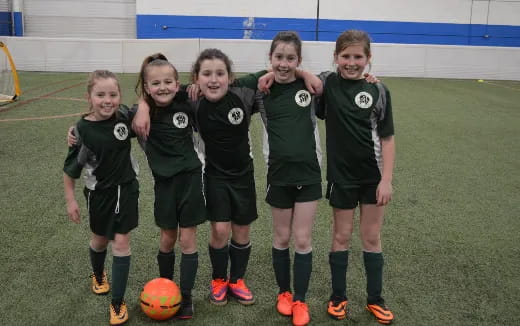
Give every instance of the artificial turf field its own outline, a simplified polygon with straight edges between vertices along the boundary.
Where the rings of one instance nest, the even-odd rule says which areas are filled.
[[[394,197],[387,210],[382,236],[385,259],[384,297],[395,316],[394,325],[513,325],[518,323],[520,283],[520,213],[520,145],[520,82],[379,77],[391,90],[396,132],[396,165],[394,173]],[[0,285],[0,325],[108,325],[108,306],[111,296],[99,297],[90,293],[88,245],[89,233],[80,181],[76,188],[83,215],[83,224],[77,225],[68,220],[63,197],[62,168],[67,149],[65,142],[66,131],[88,107],[85,98],[87,73],[20,72],[22,95],[17,102],[0,107]],[[156,259],[159,232],[153,221],[153,183],[145,158],[135,142],[133,151],[141,167],[140,225],[132,234],[132,261],[126,297],[130,316],[129,325],[290,325],[290,320],[277,314],[274,305],[277,292],[271,262],[271,220],[269,206],[264,202],[266,169],[261,152],[261,125],[258,117],[254,117],[251,128],[258,201],[259,218],[252,226],[252,253],[246,278],[257,299],[256,305],[245,307],[232,300],[224,307],[212,306],[207,299],[211,271],[207,248],[209,224],[202,225],[198,230],[199,252],[199,269],[194,291],[195,317],[189,321],[156,322],[145,316],[139,308],[138,298],[143,285],[158,274]],[[326,201],[321,200],[316,218],[313,236],[313,272],[307,297],[313,325],[377,325],[375,319],[364,310],[366,288],[359,236],[355,235],[352,243],[348,276],[349,316],[346,321],[335,322],[326,315],[326,305],[330,291],[328,256],[330,244],[331,210]],[[119,74],[123,93],[123,103],[131,105],[135,100],[135,74]],[[320,122],[320,130],[324,146],[324,124]],[[107,255],[107,269],[111,268],[111,256]],[[174,277],[178,280],[178,259]]]

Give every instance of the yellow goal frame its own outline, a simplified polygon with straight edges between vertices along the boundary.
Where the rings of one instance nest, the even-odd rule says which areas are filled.
[[[16,98],[20,96],[21,92],[19,84],[19,80],[15,65],[11,55],[8,49],[6,44],[0,41],[0,48],[5,54],[8,60],[11,70],[13,78],[14,88],[14,92],[13,96],[2,96],[0,93],[0,103],[5,102],[11,102],[16,100]]]

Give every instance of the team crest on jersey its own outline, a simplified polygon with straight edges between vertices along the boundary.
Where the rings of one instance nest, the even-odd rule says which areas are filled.
[[[180,129],[186,128],[188,125],[188,117],[186,113],[182,112],[178,112],[173,115],[173,123],[175,126],[176,127]]]
[[[114,130],[113,132],[116,139],[121,140],[125,140],[128,138],[129,132],[127,125],[123,123],[117,123],[114,128]]]
[[[228,119],[231,124],[236,125],[240,124],[243,120],[244,116],[244,113],[242,109],[240,108],[232,108],[228,113]]]
[[[295,98],[295,102],[301,107],[307,107],[310,103],[312,98],[310,93],[306,90],[300,90],[296,93]]]
[[[364,109],[369,108],[372,106],[373,100],[372,95],[364,91],[359,93],[355,96],[355,102],[358,107]]]

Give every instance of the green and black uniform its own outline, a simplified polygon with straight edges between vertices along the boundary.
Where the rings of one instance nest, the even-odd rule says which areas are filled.
[[[193,111],[187,99],[187,94],[183,91],[179,91],[170,105],[166,107],[156,108],[151,111],[149,135],[145,142],[140,139],[140,143],[144,150],[155,181],[155,199],[154,212],[156,224],[163,229],[175,229],[179,227],[191,227],[203,223],[206,219],[206,212],[202,181],[201,162],[195,150],[193,139],[193,126],[194,122]]]
[[[292,208],[295,202],[302,202],[318,200],[321,196],[321,174],[320,170],[321,152],[315,114],[315,103],[313,97],[306,88],[303,80],[298,79],[293,82],[286,84],[273,83],[269,94],[262,97],[263,105],[260,112],[265,129],[264,153],[268,164],[268,171],[267,180],[268,188],[266,201],[272,206],[280,208]],[[258,74],[241,79],[242,83],[252,88],[256,86]]]
[[[90,218],[90,227],[93,233],[113,239],[115,233],[126,234],[138,225],[138,204],[139,188],[136,176],[138,169],[130,154],[131,150],[130,138],[134,136],[130,128],[131,116],[127,107],[121,106],[117,114],[107,120],[97,121],[91,121],[83,118],[76,124],[75,133],[78,143],[70,148],[63,169],[66,174],[75,180],[80,177],[82,169],[85,169],[85,195]]]
[[[154,191],[155,197],[154,210],[155,222],[162,229],[172,229],[193,227],[205,222],[207,215],[203,186],[202,165],[195,150],[193,139],[193,131],[194,121],[193,110],[188,101],[187,93],[179,90],[171,104],[165,107],[152,107],[150,113],[150,131],[146,141],[140,140],[141,145],[146,155],[154,180]],[[180,286],[183,299],[188,301],[191,306],[191,294],[198,268],[198,252],[190,253],[182,253],[180,269]],[[159,251],[157,257],[160,277],[173,279],[175,260],[175,254],[173,250],[169,252]]]
[[[387,89],[381,84],[371,84],[364,80],[346,80],[336,73],[329,72],[320,75],[324,83],[324,92],[320,100],[320,106],[318,116],[326,120],[327,176],[328,185],[327,190],[327,197],[333,207],[345,209],[352,209],[353,207],[334,198],[335,188],[358,188],[363,186],[372,187],[377,186],[381,179],[382,163],[381,138],[392,136],[394,132],[390,95]],[[375,197],[368,201],[362,203],[374,203]]]
[[[63,169],[66,174],[75,180],[81,176],[81,169],[85,168],[85,181],[86,185],[84,192],[87,202],[91,230],[94,234],[114,239],[115,233],[124,234],[128,233],[138,225],[138,208],[139,186],[136,176],[138,169],[137,164],[132,159],[130,138],[134,135],[130,129],[132,115],[126,106],[121,106],[116,114],[107,120],[97,121],[92,121],[82,118],[75,126],[76,145],[70,147]],[[113,257],[112,272],[112,304],[119,305],[123,300],[126,288],[130,265],[130,255]],[[98,253],[91,247],[89,251],[94,274],[97,280],[101,280],[104,269],[106,250]]]
[[[217,102],[211,102],[204,98],[199,99],[194,105],[195,109],[196,124],[201,140],[199,145],[205,157],[205,165],[204,169],[206,198],[209,216],[209,220],[215,222],[231,222],[237,225],[248,225],[258,218],[254,177],[254,170],[249,135],[249,127],[251,116],[256,110],[256,91],[242,87],[230,87],[226,95]],[[251,248],[250,243],[240,244],[231,241],[231,245],[223,248],[208,248],[213,269],[212,279],[227,279],[227,271],[228,259],[231,259],[230,282],[234,283],[244,276],[246,270]]]
[[[204,169],[209,217],[210,221],[231,221],[236,224],[247,225],[257,218],[256,197],[254,182],[254,170],[249,135],[249,126],[255,102],[255,91],[241,87],[230,87],[228,93],[217,102],[211,102],[202,97],[195,105],[197,128],[203,143],[203,150],[205,158],[205,165]],[[228,195],[224,195],[227,191]]]
[[[327,168],[327,196],[331,206],[341,209],[354,209],[359,203],[366,204],[376,204],[375,192],[381,179],[382,163],[382,157],[381,138],[393,136],[394,130],[390,93],[382,84],[370,84],[363,79],[357,80],[349,80],[342,78],[337,72],[324,72],[320,76],[324,84],[324,92],[321,98],[317,115],[321,118],[326,120]],[[367,281],[367,303],[383,303],[382,294],[383,256],[381,252],[377,253],[363,251]],[[329,258],[332,280],[333,297],[346,298],[346,273],[348,265],[348,251],[330,252]]]
[[[268,165],[267,181],[268,185],[266,200],[271,206],[286,209],[293,208],[296,202],[308,202],[320,199],[322,195],[320,163],[321,159],[321,151],[315,115],[315,105],[314,98],[306,88],[303,80],[297,78],[294,82],[283,84],[274,82],[269,93],[262,96],[262,105],[260,112],[264,126],[264,135],[267,139],[264,143],[264,152]],[[293,300],[304,302],[310,279],[312,268],[312,251],[304,253],[295,252],[293,268],[294,282],[294,293]],[[272,253],[274,270],[280,293],[290,290],[290,257],[288,248],[282,249],[272,247]],[[242,82],[252,88],[256,88],[257,78],[266,71],[253,75],[248,75],[248,79],[244,78]]]

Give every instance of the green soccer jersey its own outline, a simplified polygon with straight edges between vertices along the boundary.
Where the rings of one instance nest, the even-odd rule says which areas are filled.
[[[251,116],[255,109],[255,91],[242,87],[230,87],[228,92],[219,102],[211,102],[204,98],[195,103],[196,125],[199,133],[204,143],[205,165],[204,171],[208,176],[228,179],[237,177],[253,171],[253,163],[249,137],[249,125]]]
[[[284,186],[317,184],[321,182],[321,175],[319,163],[321,159],[321,150],[319,146],[319,136],[316,123],[314,102],[313,97],[306,88],[303,80],[298,79],[291,83],[285,84],[274,83],[270,89],[270,93],[263,96],[263,107],[259,110],[265,127],[267,141],[263,144],[268,163],[268,174],[267,178],[268,184]],[[257,78],[266,71],[240,78],[240,83],[256,89]]]
[[[193,137],[193,110],[187,100],[187,96],[185,92],[178,92],[175,98],[171,105],[163,108],[157,108],[151,117],[149,135],[145,142],[140,139],[140,143],[144,150],[151,170],[154,176],[165,177],[170,177],[179,173],[191,171],[201,167],[201,163],[194,148]]]
[[[347,80],[334,72],[321,73],[320,77],[324,82],[324,92],[320,100],[318,116],[326,119],[327,176],[327,181],[347,185],[378,184],[381,178],[382,165],[381,144],[381,138],[392,136],[394,132],[390,94],[382,84],[378,85],[369,83],[363,79],[357,80]]]
[[[97,121],[91,121],[83,118],[76,124],[75,133],[77,140],[76,145],[69,148],[68,154],[65,160],[63,171],[72,178],[76,179],[80,177],[82,169],[85,168],[85,183],[87,188],[91,190],[103,189],[124,184],[135,179],[138,171],[137,163],[132,160],[131,154],[131,146],[130,137],[134,135],[131,132],[131,115],[127,107],[121,106],[117,114],[107,120]]]

